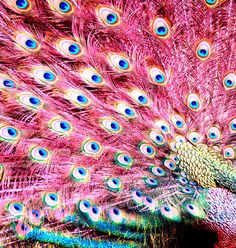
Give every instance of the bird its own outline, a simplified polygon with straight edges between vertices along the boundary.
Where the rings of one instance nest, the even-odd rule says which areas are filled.
[[[82,0],[3,0],[0,4],[0,247],[79,247],[83,248],[200,247],[236,248],[236,70],[235,66],[236,58],[235,36],[236,4],[233,0]]]

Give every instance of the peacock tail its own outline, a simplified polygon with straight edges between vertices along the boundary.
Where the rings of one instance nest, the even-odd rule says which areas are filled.
[[[232,0],[37,0],[2,0],[0,4],[0,247],[65,247],[98,248],[184,247],[175,237],[178,233],[190,235],[190,228],[198,229],[195,239],[201,239],[201,229],[215,234],[214,247],[236,248],[236,171],[235,167],[236,149],[236,37],[236,3]],[[201,247],[210,247],[209,243],[202,243]]]

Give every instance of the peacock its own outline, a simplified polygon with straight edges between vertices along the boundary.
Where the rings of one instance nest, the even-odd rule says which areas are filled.
[[[230,0],[6,0],[0,2],[0,247],[78,247],[82,248],[201,247],[236,248],[236,89],[236,1]]]

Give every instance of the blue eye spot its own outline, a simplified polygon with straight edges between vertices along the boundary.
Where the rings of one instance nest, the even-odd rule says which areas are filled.
[[[4,80],[3,83],[3,85],[7,88],[14,88],[15,84],[12,80],[6,79],[8,80]]]
[[[88,201],[84,201],[83,204],[86,208],[89,208],[90,207],[90,203]]]
[[[55,75],[53,73],[49,72],[45,72],[43,75],[44,79],[48,80],[49,81],[53,81],[55,79]]]
[[[83,176],[87,174],[86,173],[85,169],[82,168],[78,168],[78,170],[79,174]]]
[[[196,142],[197,140],[196,136],[195,138],[194,136],[193,141]]]
[[[131,109],[127,108],[126,107],[125,112],[126,114],[130,116],[133,116],[134,114],[134,113]]]
[[[136,192],[135,192],[138,197],[142,197],[142,192],[141,192],[137,190]]]
[[[38,150],[38,151],[40,155],[40,156],[45,157],[49,154],[48,153],[45,149],[41,148]]]
[[[13,128],[8,128],[7,130],[9,135],[15,137],[17,136],[17,130]]]
[[[231,87],[233,85],[233,81],[229,79],[228,78],[225,82],[225,84],[227,87]]]
[[[188,204],[189,209],[194,210],[194,208],[192,204]]]
[[[112,179],[112,182],[116,185],[120,184],[118,183],[120,182],[116,179]]]
[[[201,57],[207,57],[209,53],[208,52],[206,49],[202,49],[198,50],[198,55]]]
[[[87,103],[88,102],[87,98],[81,95],[80,94],[77,98],[78,101],[82,103]]]
[[[161,136],[157,135],[156,138],[157,141],[160,142],[163,140]]]
[[[37,210],[32,210],[32,214],[37,218],[41,217],[40,216],[39,211]]]
[[[234,123],[233,122],[231,126],[232,130],[236,130],[236,124]]]
[[[165,78],[163,75],[159,74],[158,73],[155,77],[155,81],[159,83],[160,83],[164,82]]]
[[[147,195],[146,199],[148,203],[152,203],[152,199],[148,196]]]
[[[15,203],[14,206],[15,210],[19,211],[20,213],[22,210],[22,205],[17,203]]]
[[[28,229],[27,225],[23,224],[20,225],[22,226],[20,226],[22,231],[26,232]]]
[[[91,78],[94,82],[99,83],[102,81],[101,77],[95,74],[94,75],[93,74]]]
[[[126,162],[130,162],[131,161],[130,157],[126,156],[124,156],[124,161]]]
[[[156,29],[156,33],[161,36],[163,36],[167,34],[167,32],[168,32],[166,27],[162,26],[161,26]]]
[[[147,147],[147,153],[152,154],[153,153],[153,149],[151,147]]]
[[[34,97],[30,97],[29,100],[30,103],[34,105],[39,105],[40,104],[40,100],[39,99]]]
[[[116,22],[117,22],[117,15],[116,15],[112,13],[111,13],[107,15],[106,19],[108,23],[113,24]]]
[[[169,166],[170,168],[174,168],[175,167],[173,163],[171,162],[170,161]]]
[[[113,212],[115,215],[119,215],[120,213],[120,212],[117,208],[113,208]]]
[[[80,51],[80,49],[78,45],[76,44],[71,44],[69,47],[69,52],[74,55],[78,54]]]
[[[69,3],[65,1],[61,1],[63,2],[60,2],[59,7],[60,10],[65,13],[69,11],[71,8]]]
[[[37,47],[37,43],[33,40],[32,39],[28,39],[28,41],[27,39],[25,43],[27,47],[33,49]]]
[[[119,125],[117,123],[113,122],[111,124],[111,128],[114,130],[118,130],[119,129]]]
[[[216,0],[206,0],[206,3],[210,5],[212,5],[216,3]]]
[[[93,142],[91,145],[92,150],[94,151],[98,151],[99,149],[99,145],[97,143]]]
[[[143,103],[146,103],[147,101],[146,97],[141,95],[141,96],[138,97],[138,100]]]
[[[167,206],[165,206],[164,209],[167,213],[168,212],[170,211],[170,208]]]
[[[210,137],[213,138],[217,137],[216,136],[216,134],[214,133],[210,133]]]
[[[69,126],[68,123],[64,122],[60,122],[60,125],[61,129],[65,130],[69,130]]]
[[[183,125],[181,121],[176,121],[176,125],[179,127],[182,127]]]
[[[51,200],[56,201],[57,201],[58,197],[57,199],[57,195],[53,194],[50,194],[49,196]]]
[[[122,59],[119,61],[119,66],[123,69],[127,69],[129,66],[129,64],[126,60]]]
[[[27,0],[17,0],[16,2],[16,6],[21,9],[24,9],[28,7],[28,3]]]
[[[94,214],[98,214],[98,212],[99,212],[97,207],[93,206],[95,207],[92,207],[92,211]]]
[[[191,107],[195,109],[199,107],[199,103],[197,101],[193,101],[190,103]]]
[[[161,128],[163,131],[167,131],[167,127],[165,126],[161,126]]]

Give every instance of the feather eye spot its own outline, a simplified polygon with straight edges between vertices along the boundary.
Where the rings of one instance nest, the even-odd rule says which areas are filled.
[[[59,4],[59,8],[62,12],[66,13],[70,11],[71,9],[71,8],[70,4],[66,1],[61,1]]]
[[[108,60],[110,64],[116,71],[121,72],[130,72],[132,69],[131,64],[128,58],[125,57],[118,54],[112,54],[108,55]]]
[[[5,79],[5,81],[4,79],[2,83],[5,88],[15,88],[15,84],[12,80],[8,79]]]
[[[29,5],[28,1],[26,0],[16,0],[16,6],[20,9],[26,9]]]
[[[169,38],[171,33],[170,29],[170,25],[171,26],[169,21],[163,18],[158,17],[158,18],[155,19],[152,24],[152,29],[155,35],[157,35],[157,37],[161,39],[165,39]]]
[[[118,13],[118,12],[107,7],[101,7],[97,9],[97,14],[101,22],[107,26],[111,27],[116,26],[120,24],[120,17]]]
[[[231,120],[229,124],[229,128],[231,133],[236,133],[236,118],[235,118]]]
[[[31,49],[35,49],[37,46],[37,44],[35,40],[31,39],[27,39],[25,43],[26,46]]]
[[[204,60],[208,59],[211,55],[211,45],[206,41],[201,41],[198,45],[196,51],[196,55],[199,59],[203,61]]]
[[[235,88],[236,86],[236,75],[234,73],[231,73],[227,74],[223,80],[223,85],[225,90],[231,90]]]

